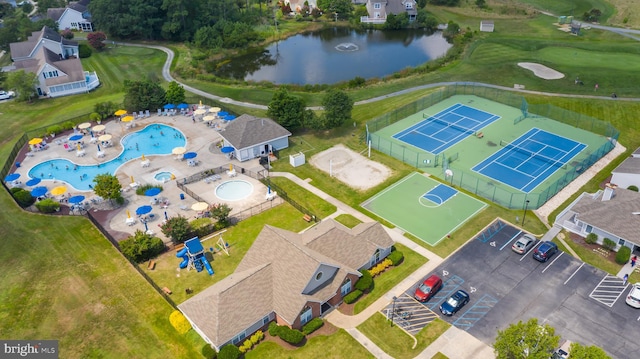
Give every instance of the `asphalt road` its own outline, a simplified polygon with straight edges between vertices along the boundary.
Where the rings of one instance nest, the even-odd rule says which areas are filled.
[[[588,265],[563,252],[558,253],[545,263],[536,262],[529,253],[521,256],[511,251],[511,244],[522,234],[519,229],[507,225],[495,234],[472,240],[433,271],[445,281],[442,290],[425,305],[440,315],[438,307],[456,289],[463,289],[470,293],[471,301],[455,315],[443,319],[468,332],[491,346],[495,340],[497,332],[520,320],[525,321],[533,317],[538,318],[539,322],[551,325],[562,338],[588,345],[595,345],[601,347],[615,358],[626,359],[636,358],[640,350],[640,311],[625,304],[625,299],[630,287],[620,279]],[[415,285],[407,293],[412,295]]]

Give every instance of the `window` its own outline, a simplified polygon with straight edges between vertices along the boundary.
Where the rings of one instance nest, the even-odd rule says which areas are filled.
[[[264,317],[262,321],[263,325],[267,325],[265,324],[269,323],[270,319],[270,316],[268,315]]]
[[[300,316],[301,318],[301,325],[303,325],[310,321],[312,318],[312,309],[309,307],[305,307],[305,309],[303,309],[303,311]]]
[[[381,3],[374,3],[374,9],[381,9]]]
[[[350,291],[351,293],[351,281],[348,277],[344,282],[341,287],[341,293],[342,297],[346,296]]]
[[[239,343],[240,342],[246,338],[246,332],[243,332],[241,333],[232,339],[232,343],[235,344]]]
[[[590,225],[587,225],[585,232],[588,233],[592,233],[593,229],[594,228]]]
[[[619,239],[618,244],[618,245],[623,246],[624,246],[626,242],[625,241],[624,239]]]
[[[411,2],[407,2],[406,4],[405,2],[405,8],[408,10],[413,9],[413,4]]]
[[[318,272],[315,278],[317,281],[321,279],[323,275],[323,272]]]

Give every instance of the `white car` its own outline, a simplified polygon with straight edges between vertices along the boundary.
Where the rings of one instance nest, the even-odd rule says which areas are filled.
[[[0,100],[4,100],[12,98],[16,95],[15,94],[13,91],[7,91],[9,92],[4,91],[0,91]]]
[[[626,303],[630,306],[636,308],[640,308],[640,284],[637,283],[632,286],[630,291],[626,299]]]

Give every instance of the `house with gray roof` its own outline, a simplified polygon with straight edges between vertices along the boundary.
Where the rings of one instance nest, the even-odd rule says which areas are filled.
[[[91,19],[91,15],[88,9],[88,6],[91,0],[81,0],[79,1],[69,3],[65,8],[51,8],[47,9],[47,18],[54,20],[57,23],[60,30],[69,29],[87,32],[91,32],[95,30]]]
[[[566,209],[558,215],[555,224],[560,226],[569,231],[585,237],[592,232],[598,236],[598,243],[602,244],[604,238],[609,238],[617,244],[616,251],[623,246],[629,247],[633,250],[640,248],[640,193],[624,188],[620,188],[610,182],[605,189],[592,194],[584,193],[579,197]]]
[[[631,157],[626,159],[617,167],[612,171],[612,177],[610,182],[618,186],[618,187],[627,188],[633,186],[640,188],[640,148],[635,150]]]
[[[220,133],[224,142],[224,146],[233,147],[232,156],[236,158],[240,161],[244,161],[267,155],[273,151],[287,148],[289,144],[288,139],[291,134],[288,130],[269,118],[258,118],[247,114],[243,114],[232,121],[226,126],[225,130]]]
[[[84,71],[78,55],[78,43],[65,39],[56,31],[44,25],[41,31],[33,32],[26,41],[10,44],[10,49],[14,70],[22,70],[36,74],[38,81],[36,89],[39,96],[57,97],[87,92],[99,86],[100,82],[95,72]]]
[[[341,303],[344,296],[351,292],[355,283],[361,275],[358,269],[367,269],[384,259],[391,251],[393,241],[378,222],[363,223],[351,229],[329,218],[301,234],[266,225],[262,230],[236,269],[234,273],[177,306],[203,339],[218,349],[227,344],[240,344],[257,330],[265,329],[271,321],[298,329],[315,317],[319,317],[335,306]]]
[[[361,17],[361,22],[366,23],[385,23],[388,15],[392,14],[399,15],[397,14],[407,13],[410,21],[414,21],[416,17],[418,6],[416,0],[367,0],[365,5],[368,13],[368,16]]]

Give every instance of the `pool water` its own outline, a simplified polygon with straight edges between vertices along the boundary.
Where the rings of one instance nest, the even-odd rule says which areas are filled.
[[[247,181],[241,180],[231,180],[233,181],[228,181],[221,184],[216,187],[215,192],[216,195],[219,199],[227,201],[235,201],[243,199],[247,197],[253,193],[253,185]]]
[[[164,171],[165,172],[160,172],[155,175],[154,174],[154,179],[159,182],[164,183],[169,181],[175,178],[172,173]]]
[[[76,189],[82,191],[89,191],[94,184],[93,179],[99,174],[115,174],[120,166],[131,160],[140,159],[142,155],[169,155],[174,147],[186,147],[186,139],[183,133],[174,127],[162,124],[152,124],[140,130],[127,134],[120,141],[123,148],[122,152],[113,160],[93,165],[78,165],[67,159],[54,159],[40,163],[29,170],[28,174],[30,178],[53,179],[64,181]],[[89,144],[84,148],[88,156],[96,155],[91,149],[94,145],[97,153],[97,145]],[[114,148],[105,148],[101,146],[102,150],[107,153],[117,150]]]

